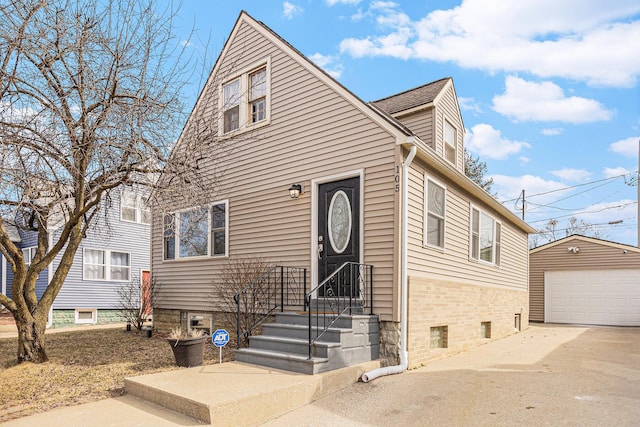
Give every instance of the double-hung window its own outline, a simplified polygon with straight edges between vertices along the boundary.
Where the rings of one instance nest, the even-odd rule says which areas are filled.
[[[456,130],[446,119],[444,122],[444,158],[455,165],[456,165],[456,151],[457,153],[456,144]]]
[[[488,214],[472,206],[471,211],[471,244],[470,253],[472,259],[497,265],[500,265],[501,239],[501,224]]]
[[[129,281],[131,277],[131,261],[129,253],[115,251],[85,248],[83,256],[83,280],[114,281]]]
[[[425,175],[425,209],[424,242],[425,246],[432,246],[440,248],[444,248],[445,230],[445,216],[446,194],[446,188],[432,179]]]
[[[240,119],[241,82],[239,78],[227,83],[223,87],[223,109],[224,133],[227,133],[239,129]]]
[[[265,61],[258,65],[251,67],[235,76],[230,80],[222,84],[221,95],[221,106],[222,114],[221,125],[223,135],[235,131],[240,131],[269,122],[269,107],[270,101],[269,80],[270,60]]]
[[[226,256],[228,251],[228,201],[221,201],[206,207],[198,207],[164,215],[164,259],[168,260],[210,256]]]
[[[148,198],[144,195],[129,189],[124,189],[121,193],[121,199],[120,203],[121,207],[121,220],[146,224],[151,224],[151,212],[148,203]]]
[[[22,251],[25,265],[28,269],[32,261],[35,256],[37,249],[38,248],[34,246],[34,247],[23,248]]]

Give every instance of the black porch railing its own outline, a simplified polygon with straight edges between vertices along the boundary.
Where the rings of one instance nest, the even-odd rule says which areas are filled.
[[[303,268],[282,266],[274,266],[233,296],[237,310],[237,348],[240,348],[242,342],[248,342],[248,338],[254,329],[260,325],[274,312],[278,310],[283,311],[285,306],[297,306],[304,309],[307,287],[307,270]]]
[[[344,264],[315,288],[308,292],[305,299],[309,318],[308,340],[309,344],[309,358],[312,358],[312,351],[314,343],[343,315],[364,314],[368,307],[369,314],[373,315],[373,266],[349,262]]]

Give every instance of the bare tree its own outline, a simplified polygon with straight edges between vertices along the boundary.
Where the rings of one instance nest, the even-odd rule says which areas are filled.
[[[181,45],[173,34],[172,21],[175,12],[163,9],[152,0],[108,0],[99,2],[87,0],[11,0],[0,7],[0,248],[14,274],[10,296],[0,295],[0,303],[14,315],[19,333],[17,361],[43,362],[47,360],[44,335],[48,310],[61,289],[83,236],[104,204],[104,198],[121,185],[156,185],[153,195],[156,200],[178,199],[196,205],[217,190],[216,182],[222,171],[202,173],[199,162],[207,156],[209,165],[215,164],[224,151],[212,150],[217,121],[191,122],[180,137],[181,150],[171,151],[188,116],[179,96],[193,69],[185,59]],[[22,251],[11,240],[8,227],[37,233],[37,249],[29,266],[25,265]],[[55,260],[56,267],[43,294],[38,299],[35,289],[36,278]]]
[[[269,262],[258,256],[230,259],[220,275],[213,280],[214,291],[211,295],[213,304],[218,304],[227,324],[235,330],[238,317],[238,303],[240,307],[240,325],[242,330],[247,332],[241,338],[241,345],[247,345],[249,337],[252,333],[252,329],[265,314],[264,301],[264,293],[267,293],[266,284],[261,280],[270,267]],[[238,294],[238,302],[234,299]]]
[[[559,223],[556,219],[551,219],[545,224],[543,228],[539,229],[537,233],[531,236],[529,248],[534,248],[544,244],[552,242],[559,239],[573,235],[579,235],[593,237],[602,239],[606,237],[605,233],[596,225],[588,223],[583,220],[579,220],[575,217],[570,217],[565,226],[558,229]]]
[[[465,171],[465,175],[473,181],[493,197],[497,197],[497,193],[492,193],[493,178],[485,178],[487,171],[487,166],[485,161],[481,161],[479,157],[475,157],[465,149],[464,153]]]

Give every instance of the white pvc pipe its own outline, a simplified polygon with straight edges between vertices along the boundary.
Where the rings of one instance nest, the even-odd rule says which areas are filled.
[[[409,168],[414,158],[418,148],[413,144],[403,165],[402,172],[402,190],[401,225],[402,229],[401,236],[402,241],[401,244],[401,337],[400,364],[376,369],[363,374],[361,380],[366,383],[382,376],[401,373],[407,369],[408,365],[407,338],[407,317],[408,295],[408,264],[407,260],[408,244],[408,182]]]

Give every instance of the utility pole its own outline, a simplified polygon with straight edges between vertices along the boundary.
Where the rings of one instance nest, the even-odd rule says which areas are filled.
[[[525,189],[522,189],[520,196],[519,196],[514,205],[514,209],[517,210],[522,210],[522,212],[521,216],[523,221],[525,220]],[[521,208],[519,205],[520,200],[522,200]]]

